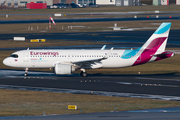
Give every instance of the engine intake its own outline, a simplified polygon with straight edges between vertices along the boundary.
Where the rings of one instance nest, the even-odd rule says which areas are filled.
[[[55,74],[59,75],[62,74],[60,75],[65,74],[70,74],[75,71],[74,67],[72,67],[72,65],[67,64],[63,64],[57,63],[59,64],[55,64],[54,71]]]

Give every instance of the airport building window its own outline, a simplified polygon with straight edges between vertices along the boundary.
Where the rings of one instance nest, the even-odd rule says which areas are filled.
[[[78,0],[79,5],[80,4],[83,4],[82,0]]]
[[[37,3],[43,3],[43,1],[37,1]]]

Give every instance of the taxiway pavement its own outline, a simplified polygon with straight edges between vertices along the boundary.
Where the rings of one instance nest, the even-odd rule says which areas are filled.
[[[103,113],[98,113],[80,114],[62,115],[53,115],[45,116],[47,115],[41,116],[32,116],[14,117],[0,117],[0,119],[13,120],[146,120],[144,119],[153,120],[179,120],[180,116],[180,108],[178,107],[174,107],[176,108],[168,108],[154,109],[138,111],[130,111],[120,112],[114,111]]]
[[[147,98],[153,99],[170,100],[175,100],[179,101],[180,99],[180,85],[180,75],[173,74],[145,75],[106,75],[96,74],[90,75],[87,77],[81,77],[80,75],[76,74],[64,76],[57,76],[52,73],[40,72],[29,72],[29,76],[28,77],[24,77],[23,75],[24,71],[2,70],[0,70],[1,75],[0,80],[0,88],[11,89],[22,89],[26,90],[45,91],[53,92],[74,93],[81,94],[85,93],[86,94],[90,94],[110,96],[130,97]]]

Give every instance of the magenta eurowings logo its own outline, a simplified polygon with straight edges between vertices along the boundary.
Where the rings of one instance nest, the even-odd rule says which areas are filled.
[[[52,52],[46,51],[48,52],[40,52],[30,51],[30,55],[52,55],[55,56],[60,54],[57,52]]]

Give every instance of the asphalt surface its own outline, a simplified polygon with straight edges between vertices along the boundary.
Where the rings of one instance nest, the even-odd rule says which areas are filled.
[[[130,18],[122,17],[124,18],[90,18],[74,19],[55,19],[55,22],[58,23],[64,23],[79,22],[103,22],[118,21],[140,21],[155,20],[180,20],[180,17],[178,16],[174,16],[170,18],[169,17],[169,16],[165,17],[158,17],[160,18],[153,17],[145,18],[147,17]],[[1,19],[0,24],[16,24],[31,23],[48,23],[49,21],[49,19],[41,19],[39,20],[2,20]]]
[[[0,70],[0,89],[11,89],[26,90],[37,91],[60,92],[64,93],[85,94],[89,94],[109,96],[126,97],[132,97],[153,99],[166,100],[173,100],[180,101],[180,85],[180,75],[176,75],[175,73],[154,75],[108,75],[94,74],[87,77],[81,77],[77,74],[62,76],[57,76],[51,73],[43,72],[29,71],[29,77],[24,77],[23,75],[24,71],[18,70]],[[61,120],[59,119],[66,120],[120,120],[118,119],[125,120],[142,120],[146,119],[151,120],[180,120],[180,107],[172,107],[174,108],[169,108],[149,109],[145,110],[125,111],[121,112],[115,111],[104,113],[94,113],[84,114],[82,110],[82,114],[62,115],[50,115],[46,116],[45,114],[40,116],[33,116],[11,117],[0,117],[0,119],[15,120]]]
[[[0,40],[12,40],[14,36],[15,37],[24,37],[27,39],[25,40],[36,39],[46,39],[47,41],[54,40],[58,40],[77,41],[83,41],[85,40],[89,42],[107,42],[111,43],[107,45],[106,48],[109,49],[112,47],[116,48],[114,49],[134,48],[141,47],[148,39],[154,32],[156,30],[148,30],[146,31],[120,31],[96,32],[83,32],[59,33],[27,33],[21,34],[23,33],[17,34],[0,34]],[[100,49],[104,44],[100,45],[87,45],[67,46],[56,46],[38,47],[32,47],[29,49]],[[176,47],[180,47],[180,43],[179,39],[180,37],[180,30],[171,30],[169,36],[167,47],[172,48]],[[27,47],[21,47],[17,48],[0,48],[0,50],[18,50],[27,49]]]
[[[24,71],[18,70],[4,70],[0,69],[0,89],[15,89],[24,90],[39,91],[58,92],[80,94],[89,94],[110,96],[129,97],[133,97],[153,99],[168,100],[175,100],[180,101],[180,85],[180,75],[175,73],[154,75],[108,75],[94,74],[87,77],[80,77],[78,74],[58,76],[48,72],[29,71],[29,77],[24,77],[23,75]],[[142,120],[146,119],[151,120],[180,120],[180,107],[175,107],[173,108],[164,108],[143,110],[129,111],[119,112],[113,111],[105,113],[95,113],[83,114],[61,115],[50,115],[46,116],[45,114],[41,116],[33,116],[11,117],[0,117],[0,119],[15,120],[60,120],[58,119],[68,120],[120,120],[118,119],[125,120]]]
[[[133,97],[146,98],[166,100],[175,100],[179,101],[180,99],[180,92],[176,92],[180,90],[180,75],[176,75],[175,73],[158,75],[106,75],[96,74],[90,75],[87,77],[82,77],[77,74],[70,75],[64,76],[57,76],[52,73],[38,72],[29,72],[29,77],[23,77],[24,71],[2,70],[0,70],[1,75],[0,80],[0,88],[16,89],[20,89],[40,91],[62,92],[67,93],[78,93],[76,94],[82,93],[99,95],[114,96]]]
[[[152,120],[179,120],[180,118],[180,112],[163,112],[163,110],[162,108],[162,112],[135,112],[137,111],[131,112],[115,112],[99,113],[81,114],[65,115],[61,115],[43,116],[38,116],[20,117],[0,117],[0,119],[13,120],[147,120],[145,119]],[[180,109],[179,107],[178,109]],[[166,110],[165,108],[164,110]]]

